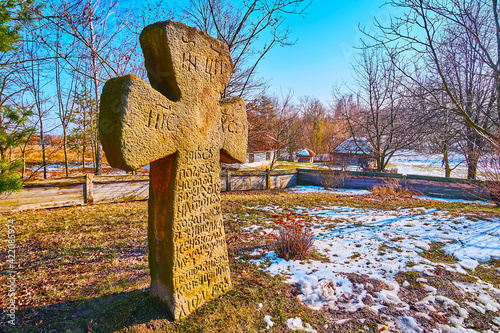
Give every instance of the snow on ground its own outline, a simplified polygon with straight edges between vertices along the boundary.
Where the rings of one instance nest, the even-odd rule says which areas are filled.
[[[320,186],[296,186],[287,189],[286,191],[294,193],[332,193],[346,195],[360,195],[369,194],[373,192],[367,190],[353,189],[345,189],[341,188],[331,189],[326,189]]]
[[[439,154],[423,154],[411,151],[400,151],[390,161],[388,167],[391,168],[397,168],[399,174],[407,174],[445,177],[445,172],[444,167],[442,162],[443,156]],[[458,166],[452,171],[451,176],[457,178],[466,178],[467,172],[467,168],[463,156],[456,154],[451,154],[449,160],[452,167]]]
[[[309,214],[312,219],[315,238],[314,247],[319,252],[329,258],[330,262],[285,260],[278,258],[271,252],[253,262],[268,264],[267,271],[273,274],[284,273],[288,275],[288,283],[298,285],[302,293],[297,297],[313,309],[326,309],[350,311],[366,308],[377,313],[389,305],[407,314],[411,306],[397,296],[401,288],[395,278],[396,273],[407,271],[423,272],[424,276],[433,276],[437,266],[450,272],[468,274],[464,269],[474,270],[480,262],[488,261],[491,257],[500,258],[500,218],[483,220],[451,215],[445,211],[431,209],[415,208],[390,211],[386,210],[334,206],[320,209],[297,208],[296,212],[300,214]],[[470,315],[463,304],[458,304],[451,299],[436,293],[436,288],[426,284],[426,278],[420,278],[417,282],[422,284],[428,295],[415,305],[421,309],[420,316],[425,318],[439,306],[456,309],[456,315],[449,318],[448,324],[441,324],[436,332],[450,331],[465,332],[463,322]],[[487,283],[480,281],[476,284],[456,283],[457,290],[473,295],[474,302],[470,302],[469,307],[481,313],[490,311],[500,314],[500,290]],[[429,249],[431,241],[445,243],[444,250],[459,261],[455,264],[434,263],[419,255],[423,250]],[[388,287],[375,293],[376,297],[370,296],[363,284],[353,283],[346,275],[350,273],[362,274],[384,283]],[[405,332],[424,332],[415,318],[403,315],[389,324]],[[410,285],[406,281],[402,287]],[[494,330],[500,330],[500,324]]]
[[[244,169],[253,168],[257,168],[269,166],[271,163],[270,159],[269,161],[264,161],[248,163],[241,164],[240,163],[239,168]]]
[[[289,319],[285,322],[290,330],[298,330],[302,331],[309,332],[317,333],[317,331],[313,329],[311,325],[307,323],[305,324],[305,328],[304,326],[301,318],[295,317],[296,318],[291,318]]]
[[[76,169],[84,168],[81,163],[69,163],[68,168],[69,168],[70,176],[83,175],[86,171]],[[54,163],[46,165],[47,172],[52,173],[62,173],[65,171],[65,167],[64,163]],[[43,173],[43,166],[40,164],[30,164],[25,167],[28,173],[37,171],[39,174]],[[108,175],[123,175],[128,172],[122,170],[109,167],[105,167],[104,173]],[[93,163],[87,162],[85,166],[88,171],[88,168],[93,168]],[[149,165],[140,168],[149,170]],[[49,178],[55,176],[49,176]],[[142,170],[138,170],[141,172]]]
[[[360,189],[346,189],[342,188],[326,189],[320,186],[296,186],[294,187],[288,188],[284,191],[294,193],[330,193],[350,196],[355,195],[362,195],[371,194],[372,191]],[[450,202],[471,203],[486,205],[495,205],[494,203],[481,200],[450,199],[446,198],[441,198],[425,196],[415,196],[415,198],[427,200],[433,200]]]
[[[413,196],[416,198],[427,200],[432,200],[449,202],[466,203],[472,203],[486,205],[495,205],[495,203],[482,200],[475,200],[457,199],[439,198],[435,197],[421,196]]]
[[[271,316],[270,315],[266,315],[264,318],[264,320],[266,324],[266,328],[268,329],[273,328],[271,327],[275,324],[274,323],[271,319]]]

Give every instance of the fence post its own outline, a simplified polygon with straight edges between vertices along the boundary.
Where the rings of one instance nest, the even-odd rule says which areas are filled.
[[[271,171],[270,169],[266,169],[266,188],[264,189],[271,189]]]
[[[403,188],[407,188],[408,186],[408,180],[407,175],[402,175],[401,182],[402,180],[402,186]]]
[[[84,189],[84,203],[88,205],[92,205],[94,200],[93,195],[93,174],[86,174],[85,177],[85,181],[83,189]]]
[[[226,169],[226,192],[232,191],[231,190],[231,174],[229,169]]]

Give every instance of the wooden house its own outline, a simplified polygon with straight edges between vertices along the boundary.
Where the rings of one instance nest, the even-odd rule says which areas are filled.
[[[360,137],[352,137],[340,143],[331,153],[331,159],[334,164],[343,167],[350,165],[354,165],[359,166],[364,169],[370,169],[376,164],[375,153],[373,147],[366,138]]]

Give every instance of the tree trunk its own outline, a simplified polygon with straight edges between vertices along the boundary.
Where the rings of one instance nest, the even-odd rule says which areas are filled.
[[[376,160],[377,162],[377,171],[380,172],[384,172],[382,171],[386,168],[384,168],[384,157],[381,155],[379,155]]]
[[[95,175],[102,175],[102,155],[103,157],[101,146],[99,139],[97,139],[96,146],[97,144],[96,151],[96,158],[95,171]]]
[[[474,180],[476,179],[477,175],[478,162],[481,155],[481,150],[484,146],[482,142],[482,139],[476,131],[472,127],[467,127],[467,134],[466,138],[467,140],[466,147],[467,151],[466,152],[467,172],[467,179]]]
[[[445,152],[444,154],[445,172],[445,176],[446,178],[450,178],[451,176],[451,165],[450,167],[448,152]]]
[[[65,169],[66,177],[69,177],[69,165],[67,149],[67,130],[66,126],[63,126],[63,145],[65,164]]]
[[[95,172],[96,159],[95,146],[95,142],[92,142],[91,145],[92,162],[93,164],[94,170]]]
[[[83,169],[85,169],[85,160],[86,142],[86,137],[85,132],[86,134],[86,114],[84,109],[83,111],[83,115],[82,134],[82,159]]]
[[[475,155],[476,154],[472,154],[468,156],[467,161],[468,171],[467,175],[467,179],[471,180],[475,180],[476,178],[477,173],[478,159]]]
[[[99,116],[100,98],[99,92],[98,69],[97,56],[94,50],[91,51],[92,64],[94,91],[96,107],[96,120]],[[95,171],[95,175],[102,175],[102,155],[103,155],[97,128],[96,139],[96,146]],[[92,16],[92,12],[89,19],[90,25],[90,30],[91,42],[92,50],[95,46],[95,38],[93,20]]]
[[[443,162],[445,169],[445,178],[450,178],[451,174],[451,167],[449,161],[449,157],[448,146],[446,143],[441,146],[441,151],[443,155]]]
[[[23,164],[21,174],[21,178],[24,179],[25,174],[26,170],[26,166],[24,165],[26,165],[25,160],[26,160],[25,155],[25,150],[22,150],[21,153],[21,157]]]
[[[497,62],[495,70],[495,77],[496,91],[497,97],[496,95],[497,107],[497,116],[500,117],[500,63],[499,65],[500,59],[500,31],[499,12],[500,10],[498,6],[498,0],[492,0],[493,7],[493,11],[495,22],[495,31],[497,42]],[[497,134],[499,133],[494,133]]]
[[[40,118],[40,137],[42,149],[42,155],[43,171],[43,175],[44,179],[47,179],[47,172],[46,153],[45,142],[44,138],[43,123],[41,117]]]

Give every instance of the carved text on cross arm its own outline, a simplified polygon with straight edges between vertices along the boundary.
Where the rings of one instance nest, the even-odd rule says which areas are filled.
[[[149,116],[148,123],[147,127],[152,129],[165,130],[172,131],[176,129],[178,125],[178,116],[171,113],[171,107],[160,106],[150,110]]]
[[[186,69],[190,72],[201,70],[210,76],[210,81],[212,81],[213,77],[219,75],[224,74],[225,65],[222,59],[208,57],[203,59],[201,56],[188,52],[184,52],[182,58],[182,68]]]
[[[223,132],[236,133],[240,133],[242,129],[240,125],[236,121],[232,120],[224,119],[222,121],[222,126]]]

